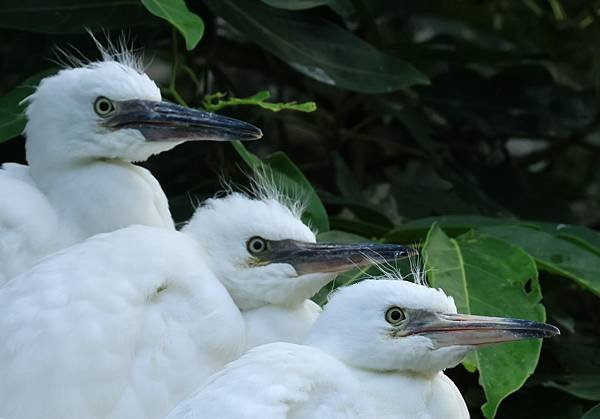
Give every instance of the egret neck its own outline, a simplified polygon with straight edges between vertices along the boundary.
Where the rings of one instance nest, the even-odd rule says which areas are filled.
[[[132,163],[119,159],[102,159],[65,165],[59,168],[45,168],[41,171],[38,165],[30,165],[31,175],[38,187],[46,196],[56,211],[60,231],[68,237],[71,244],[99,233],[115,230],[136,224],[173,229],[174,225],[168,206],[168,201],[158,181],[149,171]]]

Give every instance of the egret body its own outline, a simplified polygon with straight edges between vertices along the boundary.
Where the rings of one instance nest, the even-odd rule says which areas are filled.
[[[47,257],[28,271],[10,280],[0,291],[0,417],[7,419],[134,418],[162,418],[173,405],[225,364],[239,356],[243,349],[245,336],[243,318],[221,283],[207,270],[202,251],[194,240],[179,232],[155,227],[133,226],[113,232],[98,235]]]
[[[134,226],[95,236],[45,258],[28,271],[10,280],[0,291],[0,415],[4,419],[137,418],[144,419],[163,418],[175,405],[204,383],[209,376],[243,353],[249,339],[281,338],[300,339],[314,319],[301,317],[289,326],[300,330],[285,331],[283,321],[294,317],[294,304],[308,305],[304,298],[329,277],[315,279],[319,272],[340,269],[351,262],[366,259],[365,251],[374,245],[331,245],[326,249],[314,243],[314,235],[284,206],[275,201],[253,199],[240,194],[232,194],[223,198],[209,200],[196,210],[194,218],[184,231],[145,226]],[[275,322],[274,330],[258,329],[240,313],[237,303],[253,299],[264,305],[280,303],[284,318],[260,318],[258,323]],[[266,250],[253,254],[251,244],[256,236],[269,240]],[[386,260],[406,249],[398,245],[383,256]],[[264,297],[252,296],[252,286]]]
[[[312,419],[319,408],[325,410],[331,418],[459,419],[470,417],[460,391],[442,371],[458,364],[466,354],[480,345],[524,339],[548,337],[559,333],[555,327],[532,321],[457,314],[453,300],[441,291],[401,280],[367,280],[358,284],[343,288],[335,293],[313,326],[304,345],[282,344],[268,344],[255,348],[214,375],[193,397],[182,403],[169,415],[167,419],[201,419],[205,411],[211,412],[211,418],[222,419],[268,417],[272,419]],[[270,416],[252,415],[264,411],[275,412]]]
[[[27,99],[26,150],[27,166],[12,163],[4,164],[0,170],[0,194],[3,198],[0,204],[0,284],[29,267],[43,256],[98,233],[111,231],[133,224],[174,228],[167,200],[157,180],[145,169],[133,164],[189,140],[214,140],[255,139],[262,135],[257,128],[237,120],[175,105],[161,100],[160,90],[127,53],[112,54],[102,48],[104,60],[60,71],[55,75],[42,80],[34,93]]]
[[[276,342],[253,348],[237,360],[229,364],[221,371],[211,377],[207,385],[199,390],[190,398],[182,402],[168,415],[167,419],[308,419],[320,418],[335,419],[370,419],[377,418],[369,398],[365,396],[360,384],[345,365],[335,358],[315,348],[309,346],[290,343]]]

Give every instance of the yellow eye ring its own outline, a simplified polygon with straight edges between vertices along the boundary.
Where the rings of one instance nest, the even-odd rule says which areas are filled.
[[[115,111],[114,103],[107,98],[101,96],[96,99],[94,103],[94,110],[98,115],[102,117],[107,117]]]
[[[404,311],[400,308],[396,306],[393,306],[388,309],[385,314],[385,318],[387,322],[394,325],[399,323],[403,321],[406,317]]]

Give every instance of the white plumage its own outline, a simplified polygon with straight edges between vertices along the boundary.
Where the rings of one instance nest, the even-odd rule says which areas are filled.
[[[255,348],[217,373],[189,399],[179,404],[167,419],[223,419],[244,418],[305,419],[317,417],[399,419],[460,419],[469,417],[466,405],[454,383],[443,374],[442,369],[456,365],[470,351],[478,345],[512,340],[551,336],[558,333],[558,329],[545,324],[521,320],[459,315],[452,300],[441,291],[399,280],[368,280],[343,288],[335,293],[309,333],[305,345],[269,344]]]
[[[275,199],[253,199],[241,193],[232,193],[223,198],[207,200],[196,212],[182,231],[198,238],[199,243],[204,243],[211,269],[226,287],[247,321],[247,348],[275,341],[301,342],[321,310],[317,304],[309,300],[320,288],[333,279],[334,275],[317,273],[299,276],[291,264],[267,264],[253,263],[255,259],[247,250],[247,241],[254,236],[272,240],[291,239],[309,243],[316,242],[315,234],[301,221],[300,215]]]
[[[322,254],[313,234],[291,210],[275,200],[258,200],[236,192],[222,198],[209,200],[197,209],[191,222],[182,232],[146,226],[134,226],[90,238],[44,259],[27,272],[10,280],[0,291],[0,415],[6,419],[129,418],[161,418],[178,402],[204,383],[209,376],[243,353],[244,348],[263,340],[302,340],[317,314],[301,312],[306,307],[320,309],[306,299],[333,276],[329,273],[319,273],[318,269],[345,267],[340,258],[344,255],[366,259],[359,244],[352,248],[340,244],[341,252],[332,245]],[[250,244],[255,237],[263,237],[268,246],[260,252],[252,254]],[[302,273],[293,266],[299,261]]]
[[[276,341],[301,343],[321,311],[320,307],[309,299],[334,277],[336,273],[360,266],[404,257],[412,250],[400,245],[372,244],[316,244],[316,235],[301,220],[300,206],[294,203],[285,203],[274,194],[259,193],[260,199],[254,199],[242,193],[231,193],[224,198],[206,200],[182,231],[195,237],[205,248],[211,269],[227,289],[245,318],[247,334],[247,348]],[[253,254],[249,244],[254,240],[264,242],[265,249]],[[262,184],[261,189],[268,189],[273,186]]]
[[[441,291],[406,281],[382,280],[369,280],[340,290],[334,295],[306,340],[306,344],[316,347],[344,362],[354,378],[361,383],[364,396],[369,398],[378,419],[444,419],[449,418],[460,419],[469,417],[467,407],[454,383],[443,374],[442,370],[457,365],[473,347],[457,347],[434,349],[434,343],[427,337],[419,335],[395,338],[390,335],[395,328],[385,320],[385,312],[391,307],[399,307],[403,309],[419,309],[442,313],[455,314],[456,310],[453,300]]]
[[[375,417],[369,401],[364,396],[359,382],[354,379],[347,368],[336,359],[317,349],[307,346],[288,343],[271,343],[250,350],[241,358],[226,366],[223,370],[212,377],[206,387],[197,392],[190,400],[179,404],[169,415],[167,419],[289,419],[316,418],[339,419],[371,419]]]
[[[259,138],[260,130],[242,122],[162,102],[160,91],[156,84],[134,64],[134,59],[125,51],[114,53],[101,48],[105,60],[62,70],[55,75],[42,80],[35,92],[27,99],[26,154],[28,165],[4,164],[0,171],[0,284],[29,267],[43,256],[98,233],[111,231],[134,224],[173,228],[167,200],[157,180],[146,170],[131,163],[145,160],[152,155],[168,150],[187,140],[222,140]]]
[[[174,404],[203,382],[206,377],[240,354],[244,345],[244,327],[242,317],[226,291],[206,267],[202,251],[194,240],[181,233],[158,228],[135,226],[111,233],[99,235],[49,257],[24,274],[9,281],[0,291],[0,417],[7,419],[34,418],[162,418]]]
[[[57,75],[43,80],[35,92],[28,100],[26,134],[26,147],[29,166],[5,164],[0,171],[0,195],[4,197],[0,205],[0,283],[29,267],[42,256],[98,233],[113,230],[136,223],[169,228],[173,227],[166,197],[155,178],[145,169],[135,166],[127,161],[146,160],[150,155],[173,148],[178,142],[148,143],[138,131],[116,136],[111,132],[97,130],[98,122],[93,110],[94,99],[99,95],[122,99],[133,98],[161,100],[159,88],[145,75],[115,61],[106,61],[85,67],[61,70]]]

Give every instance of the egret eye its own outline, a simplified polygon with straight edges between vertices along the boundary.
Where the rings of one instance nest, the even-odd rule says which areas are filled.
[[[247,242],[247,249],[250,253],[255,254],[260,253],[266,250],[267,249],[267,245],[266,240],[260,237],[251,237]]]
[[[94,103],[94,109],[97,114],[102,117],[106,117],[113,113],[115,109],[113,102],[105,97],[98,97]]]
[[[386,311],[385,318],[387,322],[394,325],[399,323],[405,319],[405,315],[402,309],[398,307],[395,306],[390,308]]]

